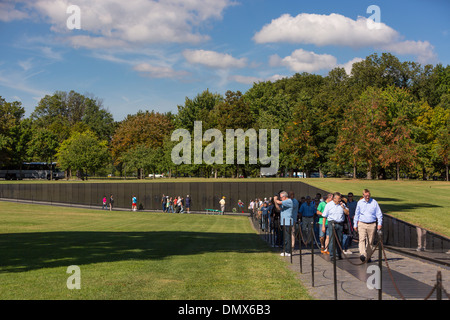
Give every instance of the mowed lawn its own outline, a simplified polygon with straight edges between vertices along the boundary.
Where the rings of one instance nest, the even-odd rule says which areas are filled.
[[[0,299],[161,299],[191,299],[195,300],[226,299],[311,299],[284,259],[274,252],[257,236],[247,217],[218,216],[89,210],[4,202],[0,202]],[[81,289],[68,290],[67,281],[72,274],[67,274],[67,268],[72,265],[79,266],[81,273]]]
[[[403,181],[379,180],[330,179],[332,178],[318,179],[299,179],[309,184],[328,191],[333,192],[337,191],[346,194],[349,192],[353,192],[357,201],[362,195],[363,189],[369,189],[373,198],[378,201],[383,212],[400,219],[422,227],[429,230],[450,238],[450,182],[440,181],[423,181],[407,180]]]

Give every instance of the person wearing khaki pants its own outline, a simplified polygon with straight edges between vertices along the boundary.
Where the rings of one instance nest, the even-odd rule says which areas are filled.
[[[368,223],[363,222],[359,221],[357,229],[359,233],[359,246],[360,258],[363,262],[367,258],[369,261],[373,252],[373,248],[372,246],[377,226],[376,227],[376,222]]]
[[[360,260],[364,262],[366,259],[369,260],[373,252],[372,244],[373,242],[376,230],[381,230],[382,226],[382,221],[383,215],[377,201],[371,197],[370,191],[368,189],[364,189],[362,199],[358,201],[355,212],[354,223],[354,228],[359,234],[359,242]]]

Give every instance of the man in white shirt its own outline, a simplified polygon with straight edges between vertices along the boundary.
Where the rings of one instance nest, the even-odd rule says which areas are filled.
[[[329,248],[330,254],[330,258],[333,258],[333,249],[334,245],[333,238],[333,224],[334,226],[334,230],[337,239],[335,239],[336,243],[338,241],[342,244],[343,234],[343,224],[345,221],[345,215],[349,215],[349,210],[341,199],[341,195],[338,191],[333,194],[333,201],[330,201],[325,207],[322,217],[327,218],[328,222],[327,234],[330,238],[330,243]],[[342,259],[341,254],[340,246],[337,244],[336,252],[339,259]],[[322,228],[325,229],[325,224],[323,224]]]

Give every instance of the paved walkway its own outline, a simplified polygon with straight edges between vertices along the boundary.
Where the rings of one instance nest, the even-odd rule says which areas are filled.
[[[389,271],[383,258],[382,277],[382,300],[390,300],[403,299],[410,300],[423,300],[429,295],[436,283],[437,272],[441,271],[443,287],[450,294],[450,268],[406,256],[385,249],[388,261]],[[296,272],[300,280],[314,298],[321,300],[335,300],[333,264],[328,255],[314,252],[314,286],[312,285],[311,260],[311,249],[302,249],[302,273],[300,273],[300,261],[299,250],[294,251],[291,264],[291,257],[279,257],[286,260],[290,268]],[[368,289],[366,280],[372,275],[373,271],[367,273],[367,268],[372,265],[378,266],[378,251],[375,252],[370,264],[362,264],[357,249],[350,249],[354,253],[341,260],[337,260],[337,300],[378,300],[378,290]],[[436,289],[429,299],[436,300]],[[443,291],[442,299],[449,300]]]
[[[314,250],[314,274],[312,274],[312,258],[310,246],[302,250],[302,260],[300,269],[300,253],[298,249],[293,251],[293,256],[279,257],[286,261],[291,269],[296,272],[298,278],[314,298],[320,300],[379,300],[379,290],[369,289],[367,285],[368,279],[372,280],[374,276],[374,267],[379,265],[378,257],[379,253],[378,249],[374,252],[370,263],[362,263],[359,257],[358,243],[354,241],[350,250],[353,254],[341,255],[345,258],[336,261],[336,293],[334,282],[334,267],[329,255],[321,254],[315,245]],[[436,300],[436,290],[432,291],[437,282],[437,273],[441,272],[442,286],[450,295],[450,268],[448,262],[450,258],[450,254],[445,252],[439,253],[430,251],[418,252],[412,249],[398,248],[390,249],[384,246],[384,253],[382,259],[382,300],[396,300],[400,299],[411,300],[424,300],[427,296],[429,300]],[[270,235],[261,232],[253,223],[254,230],[260,233],[261,240],[271,243]],[[447,294],[442,290],[442,300],[449,300]],[[430,262],[430,258],[440,261],[441,264]],[[277,254],[281,253],[281,248],[273,248]]]

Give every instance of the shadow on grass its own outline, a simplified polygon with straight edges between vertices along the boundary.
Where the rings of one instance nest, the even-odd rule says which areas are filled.
[[[423,208],[443,208],[443,206],[427,203],[407,203],[403,202],[398,204],[383,203],[379,202],[380,207],[383,212],[399,212],[406,211],[415,210]]]
[[[39,269],[74,265],[131,260],[163,259],[170,256],[185,255],[192,255],[210,252],[234,252],[247,253],[268,252],[269,250],[266,244],[262,242],[256,234],[230,233],[218,233],[163,231],[157,232],[53,232],[31,233],[0,234],[0,273],[11,272],[20,272]]]

